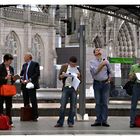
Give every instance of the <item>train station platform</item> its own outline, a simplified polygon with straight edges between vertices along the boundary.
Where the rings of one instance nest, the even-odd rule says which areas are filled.
[[[94,97],[89,94],[86,97],[85,110],[89,117],[89,119],[87,120],[81,120],[77,119],[75,123],[75,126],[71,128],[67,126],[66,121],[65,122],[64,127],[60,128],[55,128],[54,126],[56,123],[58,119],[58,113],[60,105],[61,90],[55,89],[42,89],[37,92],[38,105],[39,109],[39,118],[38,122],[34,122],[30,121],[28,122],[20,121],[19,112],[20,114],[20,107],[23,107],[23,100],[22,96],[17,94],[13,99],[13,107],[12,111],[14,127],[10,130],[0,130],[0,136],[7,136],[12,135],[25,136],[30,135],[28,136],[39,135],[46,136],[66,135],[70,136],[89,135],[93,136],[98,135],[135,135],[135,136],[140,134],[140,128],[129,128],[129,123],[130,103],[131,105],[130,97],[126,98],[110,98],[109,103],[109,117],[108,122],[110,125],[110,127],[91,127],[91,124],[94,123],[95,117],[95,102]],[[69,104],[67,106],[66,115],[66,117],[69,109]],[[77,109],[79,108],[79,104],[77,102]],[[137,107],[140,108],[140,102]]]
[[[129,117],[117,117],[109,116],[108,122],[110,125],[110,127],[105,127],[101,126],[95,127],[91,127],[91,124],[94,122],[95,118],[96,117],[90,117],[90,119],[86,121],[77,121],[75,122],[75,126],[73,127],[72,128],[67,126],[66,121],[67,117],[65,120],[65,123],[63,127],[61,128],[55,128],[54,125],[56,124],[58,117],[39,117],[39,118],[38,122],[26,121],[20,121],[20,118],[18,117],[13,117],[13,121],[14,127],[10,130],[0,130],[0,136],[13,135],[20,135],[24,136],[29,135],[93,135],[91,136],[96,135],[139,135],[140,133],[140,128],[129,128]]]
[[[44,116],[58,116],[60,105],[60,100],[62,92],[61,89],[51,88],[42,88],[38,90],[37,91],[37,97],[38,101],[39,115],[43,117]],[[129,116],[130,112],[131,101],[131,97],[129,96],[125,97],[110,97],[109,102],[109,116]],[[85,113],[86,113],[90,116],[95,116],[95,102],[93,92],[92,94],[90,90],[86,90],[85,107]],[[20,107],[23,107],[23,99],[21,94],[17,94],[13,99],[13,108],[12,110],[13,116],[18,117],[20,112]],[[78,96],[77,107],[77,113],[79,110],[79,98]],[[69,108],[69,104],[67,105],[66,114],[68,114]],[[138,108],[140,108],[140,101],[138,104]]]

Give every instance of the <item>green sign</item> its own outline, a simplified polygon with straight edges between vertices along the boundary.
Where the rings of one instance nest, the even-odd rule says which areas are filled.
[[[109,62],[112,63],[119,63],[128,64],[132,64],[136,61],[133,61],[136,59],[132,58],[124,58],[118,57],[116,58],[112,57],[114,58],[109,57]]]

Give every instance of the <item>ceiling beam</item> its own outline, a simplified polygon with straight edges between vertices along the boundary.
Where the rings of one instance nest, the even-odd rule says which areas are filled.
[[[90,10],[96,12],[97,12],[111,16],[118,18],[119,18],[126,21],[136,25],[140,26],[140,8],[136,6],[133,5],[133,6],[130,5],[128,9],[128,6],[124,5],[126,6],[120,5],[116,6],[112,5],[114,6],[108,5],[100,5],[102,6],[98,5],[97,6],[95,5],[75,5],[75,7],[78,7],[84,9]]]

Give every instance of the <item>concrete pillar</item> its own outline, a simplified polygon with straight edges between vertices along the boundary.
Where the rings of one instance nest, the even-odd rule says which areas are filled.
[[[137,50],[137,55],[139,59],[140,57],[140,28],[138,28],[139,32],[138,44],[137,47],[138,47]]]
[[[25,8],[24,15],[24,19],[25,23],[24,28],[24,53],[28,52],[30,50],[31,46],[32,28],[30,24],[31,17],[29,16],[31,16],[30,11],[31,13],[31,7],[28,5],[27,5],[23,8]]]
[[[43,59],[45,59],[45,63],[44,74],[45,74],[44,76],[46,77],[45,84],[47,87],[54,87],[55,85],[55,83],[53,83],[57,80],[54,81],[54,78],[56,78],[55,71],[56,70],[55,67],[55,62],[56,64],[55,59],[56,55],[55,50],[55,32],[54,28],[50,28],[52,29],[48,29],[47,32],[47,36],[46,41],[47,39],[45,46],[46,44],[45,49],[45,56],[47,56]]]
[[[2,59],[2,54],[4,46],[4,40],[3,42],[4,38],[3,40],[4,35],[3,37],[4,29],[4,23],[2,19],[0,18],[0,64],[3,60]],[[0,8],[0,17],[4,17],[3,16],[3,8]]]

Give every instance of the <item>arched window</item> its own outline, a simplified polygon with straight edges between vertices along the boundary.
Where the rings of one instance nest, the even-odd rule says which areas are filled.
[[[115,46],[118,47],[114,50],[116,50],[117,57],[135,57],[136,52],[135,47],[133,33],[132,35],[133,31],[132,29],[129,24],[130,23],[124,22],[121,27],[118,34],[117,39],[117,44],[119,44]],[[130,68],[131,65],[129,64],[121,64],[121,77],[122,85],[124,85],[128,80],[128,79]]]
[[[3,54],[8,53],[12,54],[14,58],[14,60],[12,64],[12,65],[14,68],[15,73],[17,73],[17,47],[18,49],[17,44],[17,38],[15,32],[11,31],[6,37],[4,48],[3,50]]]
[[[35,35],[32,39],[31,53],[32,53],[34,60],[41,64],[41,43],[40,39],[38,35]]]
[[[98,48],[102,48],[101,42],[99,37],[98,36],[94,39],[93,43],[93,47]]]
[[[40,65],[41,67],[42,65],[42,69],[39,70],[41,70],[40,73],[41,71],[40,76],[40,86],[41,86],[45,85],[46,81],[45,83],[44,74],[44,60],[45,62],[44,57],[44,47],[43,42],[41,38],[37,33],[34,37],[33,35],[31,47],[30,53],[31,52],[33,56],[33,60],[39,63]]]

